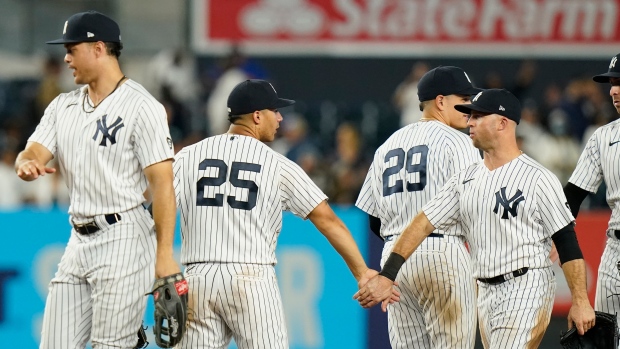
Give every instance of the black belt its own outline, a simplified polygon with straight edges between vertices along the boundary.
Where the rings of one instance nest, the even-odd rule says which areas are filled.
[[[427,236],[429,237],[433,237],[442,238],[445,236],[443,234],[433,233]],[[396,235],[391,235],[384,238],[385,242],[392,241]]]
[[[527,272],[529,268],[528,267],[524,267],[511,272],[507,274],[501,275],[495,277],[489,278],[479,278],[478,280],[484,283],[491,284],[489,285],[494,285],[501,284],[502,283],[513,278],[519,277],[527,273]],[[510,275],[514,276],[511,278]]]
[[[93,234],[102,229],[97,225],[95,221],[86,223],[82,224],[77,224],[73,223],[73,226],[76,232],[82,235],[88,235]],[[116,213],[114,214],[106,214],[104,217],[107,223],[111,225],[121,220],[121,215]]]
[[[620,240],[620,230],[614,230],[613,232],[615,237]]]

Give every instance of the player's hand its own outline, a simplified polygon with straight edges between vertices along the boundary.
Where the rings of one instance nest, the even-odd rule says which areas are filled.
[[[393,286],[398,284],[381,275],[376,275],[365,284],[353,297],[355,299],[359,302],[362,307],[369,308],[383,301],[382,307],[383,311],[387,311],[387,305],[392,300],[397,301],[401,293],[393,293]]]
[[[155,277],[160,278],[175,274],[180,273],[180,268],[177,263],[172,256],[162,256],[158,254],[155,265]]]
[[[39,163],[38,161],[34,160],[29,160],[23,162],[19,164],[16,170],[17,175],[23,180],[28,181],[32,181],[36,179],[40,176],[44,176],[47,173],[52,173],[57,172],[55,168],[48,167]]]
[[[373,269],[366,269],[366,270],[362,275],[358,281],[358,289],[360,289],[364,286],[365,286],[368,281],[374,277],[379,274],[379,272]]]
[[[554,243],[552,243],[552,248],[550,252],[550,256],[549,257],[552,262],[553,263],[554,263],[559,260],[559,255],[557,251],[556,247]]]
[[[574,325],[577,329],[579,335],[584,335],[586,331],[587,331],[595,325],[595,313],[590,303],[587,299],[583,301],[573,302],[568,315],[568,328],[571,329]]]

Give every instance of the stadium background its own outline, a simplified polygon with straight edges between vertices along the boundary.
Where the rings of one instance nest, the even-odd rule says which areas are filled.
[[[515,92],[530,112],[519,136],[527,153],[552,168],[564,183],[574,167],[569,149],[581,150],[582,143],[596,126],[616,119],[605,87],[592,84],[588,77],[605,70],[611,57],[620,51],[619,0],[210,0],[0,0],[0,233],[4,240],[0,252],[0,337],[7,346],[36,348],[46,290],[67,239],[66,191],[55,179],[27,186],[15,179],[11,164],[51,96],[74,88],[69,71],[62,65],[63,48],[45,46],[44,41],[57,37],[68,15],[93,8],[114,17],[120,23],[125,47],[120,60],[125,74],[143,84],[167,106],[176,146],[189,144],[213,132],[211,106],[217,106],[219,92],[241,75],[270,79],[283,97],[297,99],[295,109],[285,112],[281,135],[273,147],[299,162],[326,191],[353,232],[369,263],[376,266],[382,242],[366,230],[366,217],[351,205],[356,193],[355,180],[364,175],[373,150],[403,123],[402,105],[394,101],[398,86],[405,86],[413,67],[456,65],[464,68],[478,87],[502,86]],[[388,348],[385,316],[376,309],[364,311],[350,298],[356,287],[343,262],[309,224],[287,214],[278,250],[278,271],[286,310],[292,348]],[[585,202],[576,227],[588,266],[589,290],[593,297],[597,267],[604,244],[604,232],[609,215],[603,189]],[[556,348],[560,331],[564,330],[570,297],[560,270],[555,266],[559,285],[553,319],[541,347]]]

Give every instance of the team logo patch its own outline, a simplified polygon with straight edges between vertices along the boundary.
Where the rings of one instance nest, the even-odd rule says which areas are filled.
[[[167,137],[166,140],[169,147],[171,150],[173,147],[173,143],[170,137]]]
[[[99,146],[107,146],[107,141],[109,140],[111,145],[116,144],[116,135],[119,130],[124,126],[123,121],[121,117],[117,117],[117,119],[108,126],[107,120],[108,114],[104,114],[97,122],[97,129],[95,135],[91,138],[96,141],[99,134],[101,132],[103,136]]]
[[[188,293],[188,285],[186,280],[182,280],[175,283],[175,287],[178,295],[183,295]]]
[[[516,193],[512,197],[508,198],[506,192],[506,187],[502,187],[499,191],[495,193],[496,202],[493,211],[494,213],[498,214],[500,210],[500,204],[504,209],[502,216],[501,214],[501,219],[508,219],[509,212],[512,216],[512,217],[516,217],[518,213],[518,204],[525,200],[521,190],[517,189]]]

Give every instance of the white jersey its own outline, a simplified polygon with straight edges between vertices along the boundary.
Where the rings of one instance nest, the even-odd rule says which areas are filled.
[[[574,221],[559,181],[551,172],[526,155],[522,155],[493,171],[488,170],[483,161],[473,165],[451,178],[436,197],[427,204],[423,210],[432,224],[439,229],[446,229],[461,220],[471,249],[475,278],[489,278],[508,273],[521,268],[542,268],[551,266],[549,255],[551,247],[551,236],[562,228]]]
[[[271,264],[276,264],[275,248],[282,225],[282,211],[287,210],[305,219],[318,204],[328,198],[299,166],[253,137],[225,134],[211,137],[181,150],[175,157],[174,168],[177,205],[181,211],[182,252],[181,259],[182,264],[209,262]]]
[[[69,213],[78,224],[93,216],[127,211],[138,206],[144,202],[143,194],[148,184],[142,170],[153,164],[172,158],[174,155],[164,107],[156,100],[138,83],[128,79],[89,114],[83,110],[90,110],[86,99],[87,86],[68,93],[61,94],[53,100],[47,108],[39,124],[29,140],[43,145],[57,158],[68,187],[71,200]]]
[[[597,129],[589,139],[574,171],[568,182],[590,192],[596,192],[603,180],[606,185],[606,197],[608,205],[613,210],[609,221],[606,246],[599,265],[594,310],[615,314],[620,310],[620,300],[618,296],[618,287],[620,283],[620,276],[617,268],[618,256],[620,256],[620,242],[612,231],[620,229],[620,120],[617,120]]]
[[[438,121],[416,122],[397,131],[382,145],[378,148],[356,204],[363,211],[381,220],[381,234],[384,238],[391,235],[400,234],[428,201],[433,198],[452,175],[461,171],[471,164],[480,161],[480,154],[467,135]],[[458,225],[447,228],[453,230],[460,229]]]
[[[612,210],[612,214],[609,222],[609,230],[620,230],[620,120],[617,120],[597,129],[589,139],[573,173],[568,181],[581,188],[590,192],[596,192],[604,179],[606,184],[606,198],[609,206]]]

